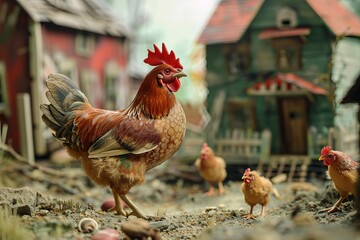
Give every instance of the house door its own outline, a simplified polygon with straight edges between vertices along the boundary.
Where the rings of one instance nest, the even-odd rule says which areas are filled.
[[[308,122],[307,103],[307,99],[303,97],[290,97],[288,98],[279,98],[278,103],[279,108],[280,120],[281,141],[282,143],[281,150],[283,154],[292,154],[303,155],[307,154],[307,136]]]

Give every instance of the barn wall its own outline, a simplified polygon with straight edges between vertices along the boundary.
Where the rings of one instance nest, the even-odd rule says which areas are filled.
[[[120,39],[116,38],[89,33],[87,33],[95,38],[95,45],[92,54],[88,56],[79,56],[75,50],[75,39],[77,32],[76,30],[51,26],[53,25],[44,25],[43,30],[44,54],[46,54],[51,62],[49,65],[52,71],[61,72],[61,65],[65,62],[69,60],[75,64],[75,79],[73,79],[79,86],[82,90],[81,80],[81,74],[86,71],[94,72],[98,80],[97,86],[93,88],[94,94],[98,95],[95,105],[98,107],[104,107],[104,89],[105,73],[107,65],[111,62],[115,63],[120,72],[119,73],[119,82],[122,75],[126,79],[118,84],[118,90],[122,95],[126,95],[122,99],[126,101],[125,105],[130,102],[128,94],[129,80],[127,77],[127,65],[128,61],[126,51],[124,44]],[[125,91],[121,89],[125,87]],[[46,72],[45,75],[49,73],[50,72]]]
[[[10,109],[10,113],[7,117],[4,113],[0,113],[0,119],[1,123],[5,123],[9,125],[8,136],[8,142],[16,151],[20,151],[19,133],[16,100],[16,95],[19,93],[30,93],[29,69],[28,58],[29,60],[28,37],[28,27],[29,19],[27,15],[23,10],[19,8],[20,12],[14,27],[9,29],[8,35],[3,32],[0,45],[0,60],[5,64],[7,86],[8,98]],[[5,22],[0,24],[5,24],[0,28],[3,29],[8,24],[9,16],[17,6],[15,1],[5,1],[9,7],[5,17]]]

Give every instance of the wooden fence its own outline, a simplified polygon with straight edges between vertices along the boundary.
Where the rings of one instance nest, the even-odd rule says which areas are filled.
[[[216,154],[223,157],[227,162],[229,164],[233,163],[242,164],[257,164],[265,159],[268,159],[270,155],[271,141],[271,130],[266,129],[261,132],[246,131],[239,129],[232,129],[234,130],[225,133],[224,136],[217,138],[214,142]]]
[[[312,126],[308,131],[308,155],[271,155],[271,132],[267,128],[261,132],[257,132],[238,129],[234,129],[214,139],[208,139],[208,141],[215,151],[217,155],[222,157],[226,160],[227,164],[236,164],[252,166],[257,166],[257,170],[269,178],[282,174],[286,174],[288,181],[305,181],[309,166],[312,159],[318,159],[322,148],[327,145],[331,145],[333,149],[346,152],[353,160],[359,160],[358,138],[359,139],[358,127],[350,131],[338,128],[326,128],[318,129]],[[193,135],[190,133],[179,151],[180,155],[187,156],[185,159],[192,161],[199,156],[201,147],[206,138],[203,134],[199,135]]]
[[[332,149],[345,152],[348,155],[354,160],[359,160],[359,126],[355,126],[352,130],[348,130],[341,128],[335,127],[337,128],[328,128],[318,129],[314,127],[309,128],[308,133],[308,155],[314,159],[319,157],[322,147],[328,145],[332,147]]]

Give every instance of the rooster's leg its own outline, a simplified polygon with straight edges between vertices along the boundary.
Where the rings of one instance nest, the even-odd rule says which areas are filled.
[[[246,215],[246,218],[249,219],[255,219],[255,216],[253,214],[253,206],[250,206],[250,211],[248,215]]]
[[[341,196],[340,198],[332,207],[323,209],[318,212],[323,212],[332,213],[340,210],[338,209],[340,208],[338,208],[345,199],[346,199],[347,195],[345,196]]]
[[[205,193],[207,196],[213,196],[215,194],[215,190],[212,184],[213,183],[209,183],[209,191]]]
[[[119,196],[114,190],[113,188],[112,191],[114,198],[115,202],[115,206],[109,209],[109,211],[116,211],[118,215],[128,216],[127,215],[127,213],[123,210],[120,200]]]
[[[136,216],[140,218],[146,219],[148,218],[134,203],[125,195],[120,195],[120,198],[126,203],[128,207],[132,209],[132,212],[129,214],[127,215],[132,215]]]
[[[223,195],[225,193],[224,188],[222,182],[218,182],[219,194],[219,195]]]
[[[265,207],[266,206],[262,205],[261,210],[260,217],[264,217],[265,215]]]

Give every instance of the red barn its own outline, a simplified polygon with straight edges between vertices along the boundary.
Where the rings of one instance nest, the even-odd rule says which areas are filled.
[[[50,135],[42,122],[39,105],[45,101],[44,80],[49,73],[54,72],[64,73],[77,83],[87,96],[93,105],[110,109],[120,108],[128,104],[128,97],[130,86],[127,70],[128,54],[128,40],[129,32],[111,12],[107,5],[103,1],[89,0],[74,0],[70,1],[48,0],[1,0],[0,5],[1,12],[0,27],[0,122],[9,125],[7,143],[30,159],[47,154],[49,150]]]

